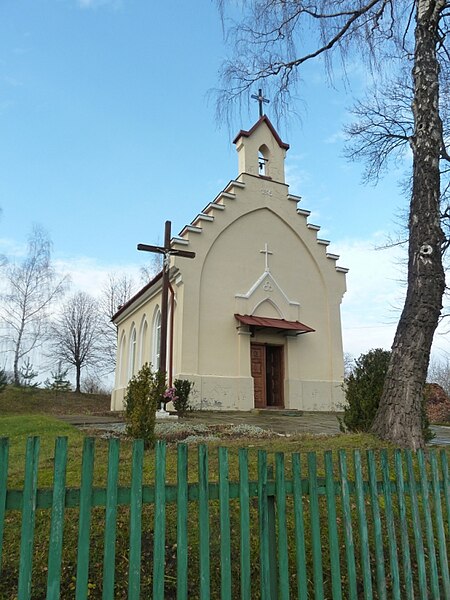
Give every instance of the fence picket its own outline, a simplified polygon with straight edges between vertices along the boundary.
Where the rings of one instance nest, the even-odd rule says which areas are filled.
[[[446,546],[445,531],[442,512],[440,487],[436,453],[433,449],[430,453],[430,460],[432,476],[432,485],[434,501],[434,509],[438,542],[440,563],[440,569],[444,593],[444,598],[450,598],[450,586],[448,560]]]
[[[131,481],[130,512],[130,538],[129,563],[128,600],[139,600],[140,592],[141,549],[142,509],[143,502],[142,495],[143,461],[144,447],[143,440],[135,440],[133,444]]]
[[[332,596],[333,600],[342,600],[340,562],[339,543],[337,528],[336,497],[335,482],[334,480],[332,454],[331,450],[324,453],[325,475],[325,481],[327,508],[328,537],[330,549],[331,582],[332,584]]]
[[[79,520],[78,550],[77,557],[76,592],[75,596],[76,600],[85,600],[88,596],[89,557],[91,516],[92,504],[92,492],[93,474],[95,443],[93,438],[84,438],[81,470],[82,470],[81,478]]]
[[[344,534],[347,566],[347,576],[349,588],[349,596],[350,600],[358,600],[356,580],[356,569],[353,537],[351,513],[350,495],[347,468],[347,461],[345,451],[340,450],[338,455],[339,459],[341,489],[341,493],[343,512]]]
[[[308,596],[308,584],[306,566],[306,556],[304,526],[303,495],[301,473],[301,461],[299,453],[292,453],[292,460],[293,493],[294,501],[295,538],[296,558],[297,588],[298,600],[307,600]]]
[[[318,495],[317,472],[317,461],[316,454],[312,452],[308,452],[307,456],[309,489],[310,507],[310,518],[313,570],[315,600],[321,600],[324,598],[323,579],[322,554],[321,542],[320,519]]]
[[[65,503],[66,470],[67,458],[67,437],[58,437],[55,442],[54,463],[53,490],[49,547],[47,584],[47,600],[58,600],[60,596],[61,567],[64,523]]]
[[[118,482],[119,448],[119,440],[116,438],[109,439],[108,459],[107,491],[105,517],[104,550],[103,573],[103,587],[102,594],[103,600],[112,600],[114,596],[115,566],[115,555],[116,533]]]
[[[397,546],[392,498],[391,482],[389,472],[389,464],[387,452],[384,448],[381,453],[381,464],[383,483],[383,493],[385,504],[385,512],[387,528],[388,538],[389,557],[392,585],[392,597],[396,600],[401,600],[400,595],[400,589],[399,570]]]
[[[29,437],[27,440],[25,464],[25,476],[23,494],[22,521],[21,532],[20,557],[20,565],[18,587],[18,600],[28,600],[31,596],[32,574],[32,566],[35,518],[39,453],[40,441],[38,437]]]
[[[398,504],[399,510],[400,530],[403,566],[403,571],[404,583],[406,594],[407,600],[414,600],[414,594],[412,578],[410,551],[406,510],[402,458],[401,451],[397,449],[394,455]]]
[[[406,450],[405,453],[408,479],[409,493],[411,501],[411,507],[412,519],[418,575],[420,596],[422,600],[428,600],[428,591],[426,571],[424,547],[423,542],[422,529],[418,503],[416,482],[414,472],[412,455],[410,450]]]
[[[276,476],[276,494],[278,545],[278,568],[279,590],[279,596],[280,600],[289,600],[289,572],[288,549],[287,530],[286,507],[285,467],[284,453],[277,452],[275,456]]]
[[[355,449],[354,455],[355,490],[356,494],[356,501],[359,527],[361,559],[363,579],[364,589],[364,599],[369,600],[373,599],[369,549],[369,543],[367,523],[365,508],[365,501],[363,483],[361,460],[360,452]]]
[[[228,449],[224,447],[219,447],[218,451],[219,465],[219,494],[220,516],[220,551],[221,573],[221,599],[227,599],[231,600],[231,550],[230,531],[229,490],[228,467]]]
[[[443,478],[443,486],[445,502],[446,510],[447,525],[447,529],[450,533],[450,483],[449,470],[447,456],[446,452],[443,448],[440,452],[441,465],[441,469]]]
[[[200,596],[201,600],[209,600],[210,596],[210,538],[209,515],[209,498],[208,475],[208,448],[204,445],[199,445],[198,450],[198,469],[199,491],[199,499],[198,503],[199,513],[199,533],[200,575]]]
[[[165,512],[166,500],[165,496],[166,472],[166,446],[165,442],[158,441],[156,445],[155,458],[156,465],[155,472],[155,497],[154,520],[154,544],[153,567],[153,600],[161,600],[164,598],[165,549]]]
[[[3,544],[6,506],[7,489],[8,469],[9,445],[9,439],[4,437],[0,438],[0,575],[2,571]]]
[[[241,595],[241,600],[251,600],[250,556],[250,522],[249,499],[248,452],[246,448],[241,448],[239,451],[239,496],[240,518],[240,565],[241,571],[240,575]]]
[[[188,540],[187,536],[188,526],[188,479],[187,474],[188,446],[185,444],[178,444],[177,451],[177,600],[187,600],[188,596]]]
[[[377,591],[379,600],[387,600],[386,589],[386,580],[384,562],[383,540],[381,522],[379,503],[379,497],[378,486],[376,476],[376,467],[374,454],[373,450],[367,450],[367,457],[369,485],[369,489],[373,522],[374,539],[375,553],[376,571]]]
[[[417,455],[419,468],[421,492],[426,535],[430,570],[430,583],[433,600],[439,600],[440,597],[439,586],[436,553],[434,541],[433,525],[431,515],[431,509],[429,499],[429,487],[426,470],[426,460],[423,450],[417,450]]]
[[[268,510],[267,487],[267,453],[263,450],[258,450],[258,507],[260,550],[260,574],[261,596],[261,600],[271,600],[270,572],[269,551],[269,525]]]

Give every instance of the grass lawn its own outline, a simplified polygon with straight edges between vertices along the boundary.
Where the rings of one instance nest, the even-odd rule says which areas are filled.
[[[12,386],[8,386],[0,395],[0,416],[13,415],[28,415],[32,414],[53,415],[101,414],[109,413],[110,405],[110,396],[103,394],[78,394],[71,392],[56,393],[49,390],[37,388],[19,388]]]

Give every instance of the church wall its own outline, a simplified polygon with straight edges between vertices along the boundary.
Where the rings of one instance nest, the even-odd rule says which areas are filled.
[[[246,187],[235,189],[236,199],[226,201],[226,209],[219,214],[216,221],[202,224],[202,234],[190,232],[186,235],[196,252],[195,261],[174,260],[175,265],[183,271],[183,292],[191,301],[184,305],[182,337],[192,342],[180,345],[180,369],[184,376],[198,379],[196,386],[200,404],[232,409],[243,401],[223,391],[227,385],[236,390],[237,381],[244,390],[242,397],[252,396],[252,381],[249,362],[250,338],[239,339],[234,313],[257,314],[257,298],[247,299],[245,312],[234,296],[247,292],[264,268],[265,256],[260,253],[267,241],[273,254],[269,256],[270,271],[288,297],[299,301],[300,307],[284,307],[278,317],[303,322],[315,329],[314,333],[301,335],[288,342],[281,336],[281,343],[285,345],[289,371],[285,385],[286,407],[314,410],[331,410],[339,398],[343,369],[339,303],[345,289],[345,278],[335,270],[335,261],[327,258],[323,247],[317,243],[317,231],[307,228],[305,217],[296,213],[295,203],[287,198],[287,186],[243,174],[240,178]],[[265,316],[276,316],[280,301],[261,309]],[[257,334],[259,338],[267,338],[267,334]]]
[[[128,383],[132,376],[137,374],[140,369],[145,362],[151,363],[153,359],[152,355],[153,345],[153,322],[155,311],[160,305],[160,293],[158,292],[144,304],[138,307],[118,323],[118,340],[125,339],[125,343],[123,349],[120,343],[118,344],[116,364],[121,366],[116,377],[115,386],[112,393],[111,404],[111,410],[122,410],[124,397]],[[130,336],[134,327],[136,330],[136,357],[134,369],[130,371]],[[147,327],[143,326],[146,322]]]

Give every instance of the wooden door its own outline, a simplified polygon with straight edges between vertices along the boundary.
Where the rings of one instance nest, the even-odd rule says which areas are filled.
[[[265,345],[261,344],[251,343],[251,375],[254,380],[254,402],[255,408],[264,408],[266,405],[266,350]]]
[[[283,350],[283,346],[266,346],[266,406],[284,407],[284,371]]]

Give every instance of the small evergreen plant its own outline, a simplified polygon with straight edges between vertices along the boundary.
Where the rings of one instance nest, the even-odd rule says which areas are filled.
[[[152,447],[155,442],[155,425],[156,411],[160,406],[161,400],[165,390],[165,374],[159,371],[153,372],[149,364],[145,363],[137,374],[129,382],[127,388],[124,402],[125,408],[125,418],[127,434],[136,439],[143,439],[146,447]]]
[[[177,412],[179,416],[185,416],[188,412],[192,410],[192,406],[190,405],[189,398],[193,385],[191,381],[184,379],[175,379],[174,384],[173,383],[176,395],[173,401],[174,407]]]
[[[4,369],[0,369],[0,393],[4,391],[8,383],[8,377],[6,372]]]
[[[37,382],[32,381],[37,378],[38,372],[33,370],[33,366],[28,357],[21,367],[20,372],[20,385],[27,388],[37,388],[40,384]]]
[[[51,379],[46,379],[44,383],[45,387],[52,391],[56,393],[54,394],[71,391],[71,385],[70,381],[66,378],[68,373],[68,369],[62,369],[61,361],[60,363],[59,361],[57,370],[55,372],[51,372]]]
[[[375,416],[381,397],[390,357],[390,351],[377,348],[361,355],[355,362],[355,366],[352,372],[344,381],[344,387],[347,404],[344,409],[343,423],[346,430],[364,432],[369,431]]]

